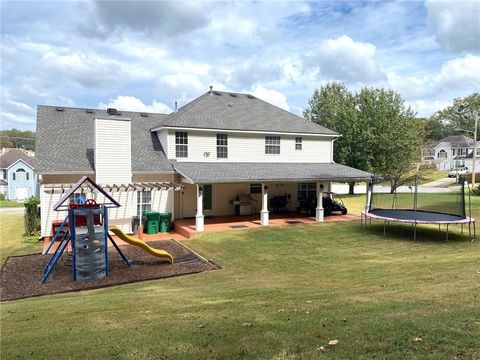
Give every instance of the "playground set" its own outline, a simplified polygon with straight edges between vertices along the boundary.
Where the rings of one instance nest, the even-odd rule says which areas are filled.
[[[88,177],[84,176],[67,192],[60,199],[54,206],[54,211],[66,211],[67,215],[53,237],[47,249],[46,254],[50,251],[54,244],[58,241],[57,246],[46,264],[41,282],[43,285],[52,273],[59,260],[70,245],[72,258],[71,264],[73,281],[96,280],[103,278],[108,275],[109,268],[108,263],[108,241],[110,241],[115,249],[129,268],[133,263],[126,257],[109,232],[113,233],[124,242],[141,248],[153,256],[166,259],[169,263],[173,265],[173,257],[166,251],[152,248],[140,239],[124,234],[120,228],[108,225],[108,209],[122,206],[115,200],[101,187]],[[103,194],[104,203],[98,203],[93,198],[89,199],[86,198],[85,188],[90,188],[92,196],[96,192],[96,198]]]

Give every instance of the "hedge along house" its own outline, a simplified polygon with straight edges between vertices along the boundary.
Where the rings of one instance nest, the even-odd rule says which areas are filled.
[[[114,109],[100,110],[38,106],[37,123],[37,172],[41,174],[42,236],[50,236],[52,217],[51,206],[59,199],[58,185],[72,183],[87,174],[101,185],[162,183],[181,184],[182,191],[131,187],[129,191],[118,191],[117,198],[122,206],[111,222],[131,231],[132,217],[137,216],[144,210],[171,211],[175,219],[195,218],[195,231],[204,231],[204,216],[227,216],[258,214],[262,225],[268,225],[272,198],[284,197],[288,210],[296,210],[301,199],[317,197],[318,201],[316,208],[316,221],[323,221],[322,191],[329,191],[331,181],[368,181],[371,174],[333,162],[333,144],[340,134],[263,101],[251,95],[216,91],[211,90],[169,115],[120,111]],[[242,201],[249,198],[248,206],[242,207]]]

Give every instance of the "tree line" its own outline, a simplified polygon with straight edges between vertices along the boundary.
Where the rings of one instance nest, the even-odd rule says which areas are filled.
[[[12,129],[8,130],[0,130],[0,142],[1,148],[23,148],[27,150],[35,150],[35,132],[29,131],[24,131],[16,129]]]
[[[421,157],[421,148],[423,144],[437,140],[449,135],[456,134],[474,127],[474,119],[480,108],[480,96],[477,92],[463,99],[455,99],[453,105],[439,111],[427,119],[417,118],[415,112],[407,106],[401,95],[392,90],[380,88],[363,88],[356,92],[352,92],[342,83],[333,82],[322,86],[315,90],[304,113],[305,118],[343,134],[335,143],[333,161],[382,176],[389,184],[392,192],[403,183],[406,174],[414,168]],[[350,191],[353,195],[354,183],[350,183]]]

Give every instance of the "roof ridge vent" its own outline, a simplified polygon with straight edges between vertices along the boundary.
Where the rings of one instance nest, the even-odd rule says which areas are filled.
[[[247,94],[247,97],[252,99],[256,98],[252,95],[250,94]]]
[[[63,107],[56,107],[56,111],[61,111],[59,112],[64,111],[65,108]]]
[[[230,96],[235,97],[239,96],[238,95],[234,93],[230,93]]]
[[[94,113],[93,109],[86,109],[86,113]]]
[[[107,108],[107,114],[110,115],[117,115],[117,113],[118,113],[116,108]]]
[[[221,93],[217,91],[214,91],[214,94],[220,96],[221,96]]]
[[[140,113],[140,116],[143,117],[148,117],[148,114],[146,113]]]

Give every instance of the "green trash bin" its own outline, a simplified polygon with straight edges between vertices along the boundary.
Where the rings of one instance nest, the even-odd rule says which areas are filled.
[[[155,234],[159,232],[160,222],[160,214],[159,212],[149,211],[145,211],[143,215],[144,233],[151,234]]]
[[[169,232],[171,231],[171,227],[172,213],[168,212],[164,212],[166,213],[160,213],[160,224],[159,231],[162,232]]]

